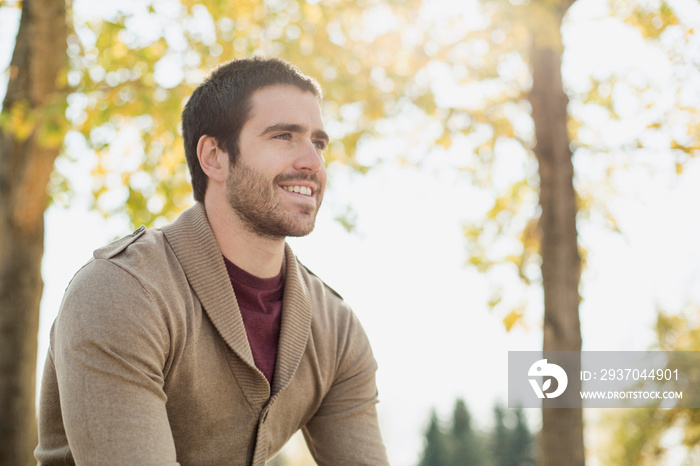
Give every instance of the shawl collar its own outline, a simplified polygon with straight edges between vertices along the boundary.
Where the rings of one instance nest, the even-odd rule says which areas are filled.
[[[311,300],[308,287],[301,274],[301,267],[288,244],[285,244],[285,284],[280,334],[274,376],[272,382],[272,395],[276,394],[284,389],[288,385],[297,369],[306,347],[310,332],[312,316]]]
[[[194,292],[212,323],[231,350],[248,366],[254,370],[235,374],[251,404],[256,405],[270,397],[270,388],[264,375],[256,368],[236,298],[225,265],[222,254],[209,224],[203,204],[197,203],[192,207],[184,211],[176,221],[162,229],[166,239],[172,248]],[[279,342],[272,389],[273,395],[286,388],[297,369],[307,343],[311,322],[311,302],[307,285],[301,273],[299,265],[289,245],[285,245],[285,285]],[[262,391],[261,384],[267,389]]]

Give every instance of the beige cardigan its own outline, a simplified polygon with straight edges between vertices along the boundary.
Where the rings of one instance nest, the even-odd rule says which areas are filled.
[[[163,230],[140,230],[95,252],[94,258],[79,271],[69,285],[53,328],[41,391],[39,441],[35,454],[40,464],[180,465],[263,465],[300,428],[315,459],[321,465],[388,465],[376,417],[375,361],[365,334],[354,314],[341,298],[299,263],[287,245],[285,255],[285,284],[280,339],[272,388],[255,365],[226,267],[201,204],[196,204]]]

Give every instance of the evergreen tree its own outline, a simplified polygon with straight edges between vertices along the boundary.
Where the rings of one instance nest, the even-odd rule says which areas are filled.
[[[522,408],[518,408],[511,410],[507,410],[498,403],[494,408],[495,425],[491,437],[491,450],[494,462],[494,466],[531,466],[535,464],[533,450],[534,440],[524,416]],[[513,424],[513,427],[508,427],[508,424]]]
[[[486,453],[477,434],[473,429],[471,423],[471,416],[463,399],[458,399],[455,405],[450,439],[452,444],[451,453],[451,464],[454,466],[478,466],[487,464]]]
[[[440,422],[434,410],[431,414],[430,422],[425,434],[425,446],[418,466],[533,466],[537,464],[534,449],[535,439],[528,426],[522,408],[508,409],[499,404],[494,405],[495,424],[492,431],[485,434],[474,429],[471,416],[464,400],[458,399],[455,404],[450,430],[446,433],[440,426]]]
[[[523,410],[519,407],[513,411],[516,418],[516,424],[511,433],[510,438],[508,452],[513,465],[522,466],[530,466],[535,464],[533,453],[533,438],[523,414]]]
[[[445,434],[440,427],[438,418],[434,409],[431,414],[431,418],[430,423],[425,435],[425,446],[419,466],[450,466],[450,450],[448,440]]]
[[[494,408],[495,426],[491,438],[491,450],[494,462],[494,466],[510,466],[509,462],[508,450],[510,433],[504,422],[505,416],[505,409],[498,403]]]

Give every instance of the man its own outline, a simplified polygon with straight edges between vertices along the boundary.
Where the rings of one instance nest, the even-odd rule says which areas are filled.
[[[228,63],[215,71],[193,94],[183,112],[183,133],[196,204],[163,230],[138,229],[134,234],[96,251],[93,259],[71,280],[52,331],[41,395],[39,441],[35,454],[40,464],[129,464],[263,465],[300,428],[315,459],[319,465],[388,464],[376,417],[375,361],[362,327],[342,299],[296,260],[284,237],[307,235],[313,228],[326,183],[323,152],[328,143],[321,116],[319,85],[288,64],[278,59],[245,59]]]

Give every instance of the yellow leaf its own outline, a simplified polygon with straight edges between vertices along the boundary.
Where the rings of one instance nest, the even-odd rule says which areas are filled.
[[[523,316],[523,314],[515,310],[514,310],[509,313],[503,318],[503,322],[508,333],[513,327]]]
[[[446,149],[449,149],[451,145],[452,141],[451,135],[448,131],[444,131],[440,138],[436,139],[436,144],[441,146]]]

